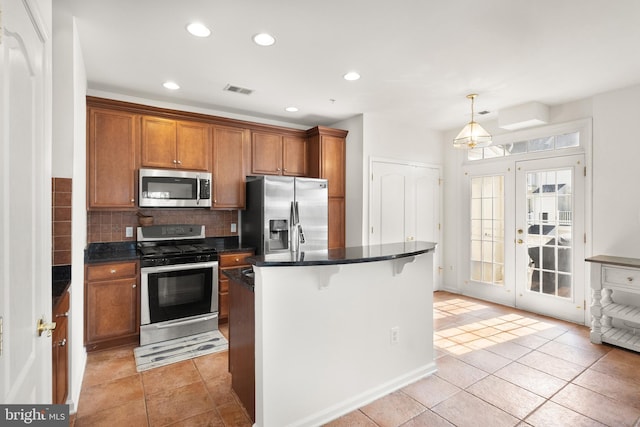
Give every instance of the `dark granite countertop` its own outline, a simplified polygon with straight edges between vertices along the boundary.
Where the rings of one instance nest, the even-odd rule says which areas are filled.
[[[129,242],[114,242],[90,243],[85,250],[85,263],[89,264],[119,261],[126,261],[137,260],[139,257],[136,247],[136,241]]]
[[[252,292],[254,291],[254,279],[252,275],[250,277],[242,272],[252,272],[252,268],[243,267],[245,268],[241,268],[229,269],[221,270],[223,274],[229,278],[230,280],[240,284],[248,289]]]
[[[61,297],[68,289],[71,283],[71,265],[62,265],[58,266],[52,266],[52,306],[54,310],[59,301]]]
[[[90,243],[85,250],[85,255],[84,259],[86,264],[91,264],[135,260],[139,259],[140,255],[137,250],[137,241],[128,241],[126,242],[106,242]],[[215,247],[218,253],[233,252],[251,250],[255,248],[240,247],[238,236],[224,236],[220,237],[207,237],[205,241]]]
[[[389,260],[413,256],[434,251],[437,244],[432,242],[415,241],[400,243],[341,248],[322,251],[313,251],[296,253],[292,252],[255,256],[247,258],[247,262],[258,267],[297,266],[326,265],[361,263]]]
[[[231,247],[219,249],[216,250],[220,254],[227,253],[242,252],[249,251],[253,251],[256,249],[252,247],[242,247],[238,246],[240,247]]]

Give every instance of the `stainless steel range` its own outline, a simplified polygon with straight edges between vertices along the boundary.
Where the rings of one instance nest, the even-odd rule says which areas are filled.
[[[205,225],[155,225],[137,228],[138,249],[141,254],[141,317],[140,340],[141,345],[164,341],[218,329],[218,257],[215,244],[205,239]]]

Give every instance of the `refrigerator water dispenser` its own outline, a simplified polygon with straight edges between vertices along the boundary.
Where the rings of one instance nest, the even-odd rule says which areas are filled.
[[[287,219],[274,219],[269,221],[269,233],[268,246],[270,250],[289,250],[289,224]]]

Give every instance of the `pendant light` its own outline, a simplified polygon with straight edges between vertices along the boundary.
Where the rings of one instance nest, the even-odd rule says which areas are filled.
[[[455,148],[468,149],[485,147],[491,144],[491,135],[479,124],[474,121],[474,101],[478,94],[470,94],[466,97],[471,100],[471,121],[467,124],[464,127],[453,141],[453,145]]]

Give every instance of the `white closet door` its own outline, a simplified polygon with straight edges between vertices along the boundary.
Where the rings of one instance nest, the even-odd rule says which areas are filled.
[[[47,33],[52,23],[44,20],[36,5],[52,6],[47,1],[0,1],[2,20],[0,47],[0,150],[0,236],[0,329],[1,333],[0,378],[0,402],[10,404],[45,404],[51,402],[52,390],[51,352],[53,343],[46,333],[41,336],[36,332],[37,320],[51,320],[51,48]]]
[[[373,161],[371,166],[372,176],[370,202],[370,221],[369,240],[370,244],[385,244],[419,240],[440,243],[440,200],[439,169],[423,165],[408,164],[385,161]],[[434,266],[439,266],[439,251],[435,252]],[[439,274],[435,275],[435,284],[439,285]]]

